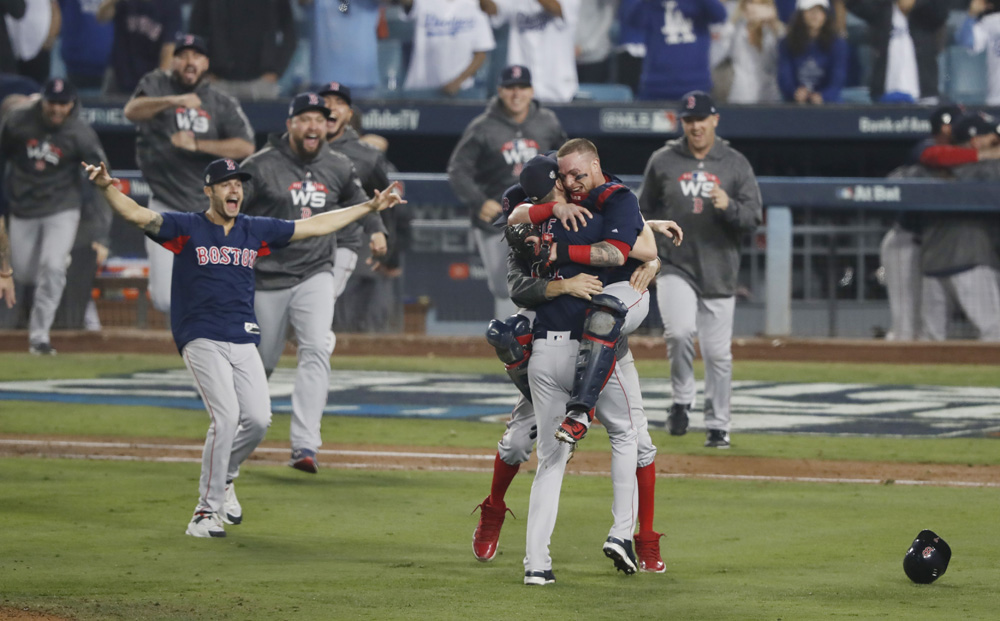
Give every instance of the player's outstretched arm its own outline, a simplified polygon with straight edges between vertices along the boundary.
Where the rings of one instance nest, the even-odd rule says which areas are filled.
[[[111,208],[124,219],[140,228],[145,232],[157,235],[163,222],[162,216],[156,212],[141,206],[118,190],[104,162],[94,165],[82,162],[89,179],[101,192]]]
[[[397,187],[397,182],[393,182],[383,191],[375,190],[375,197],[364,203],[316,215],[306,219],[294,221],[295,229],[290,241],[294,241],[333,233],[371,212],[378,212],[406,202],[394,191]]]

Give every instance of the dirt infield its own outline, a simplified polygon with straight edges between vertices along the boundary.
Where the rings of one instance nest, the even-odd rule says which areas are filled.
[[[711,478],[832,483],[890,484],[959,486],[1000,486],[1000,466],[985,466],[899,463],[871,461],[846,461],[764,458],[737,456],[721,451],[709,452],[704,455],[658,455],[655,462],[658,476],[666,478]],[[146,438],[0,435],[0,455],[30,458],[63,458],[201,463],[202,443],[161,438]],[[320,463],[323,468],[432,471],[491,472],[495,452],[402,446],[360,445],[340,445],[332,444],[320,451]],[[610,454],[580,451],[569,462],[568,472],[581,475],[607,476],[610,470]],[[282,465],[287,464],[288,449],[286,443],[264,442],[250,458],[251,463]],[[526,467],[531,470],[536,466],[533,460]]]
[[[738,360],[801,361],[908,364],[985,364],[1000,365],[1000,344],[965,341],[896,343],[878,340],[767,338],[738,338],[733,341],[733,357]],[[411,334],[371,335],[363,334],[338,334],[336,355],[358,355],[417,356],[491,357],[495,355],[492,348],[481,337],[435,336]],[[75,331],[57,331],[52,333],[52,344],[58,351],[69,352],[108,351],[126,353],[177,353],[169,331],[117,328],[97,332]],[[665,359],[665,346],[662,337],[632,336],[629,342],[636,359]],[[0,352],[27,352],[27,331],[0,331]]]

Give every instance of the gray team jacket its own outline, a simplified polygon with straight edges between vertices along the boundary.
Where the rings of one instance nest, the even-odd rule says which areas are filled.
[[[664,236],[657,236],[658,253],[663,263],[663,272],[682,276],[702,297],[730,297],[735,295],[740,259],[741,234],[755,229],[762,221],[762,199],[752,168],[744,156],[729,146],[728,142],[718,138],[704,160],[695,159],[688,147],[684,137],[669,142],[651,155],[647,164],[639,197],[640,208],[645,219],[668,219],[676,221],[685,232],[681,247],[674,247]],[[709,193],[716,182],[730,196],[730,204],[725,211],[716,209]]]
[[[334,152],[324,142],[316,157],[309,161],[303,161],[293,152],[286,135],[271,135],[266,146],[243,162],[241,169],[254,177],[244,184],[243,212],[249,215],[294,220],[364,202],[367,198],[350,160],[344,155]],[[272,249],[269,255],[259,258],[255,267],[256,284],[259,289],[268,290],[289,288],[322,271],[332,269],[337,236],[332,234],[301,240],[281,249]]]
[[[537,101],[532,102],[530,112],[523,123],[517,124],[506,114],[499,99],[495,96],[488,104],[486,110],[469,124],[450,157],[447,172],[452,189],[462,204],[469,209],[473,225],[492,234],[499,233],[490,223],[483,222],[478,216],[481,205],[488,199],[500,201],[504,191],[517,182],[523,164],[536,155],[558,148],[566,141],[567,136],[554,112],[541,106]]]
[[[84,178],[81,162],[96,163],[107,159],[97,135],[88,123],[79,118],[77,105],[61,126],[52,128],[44,122],[41,111],[41,102],[37,101],[32,105],[10,111],[0,127],[0,151],[7,163],[4,187],[8,197],[10,214],[22,218],[37,218],[71,210],[80,210],[83,203]],[[101,210],[109,209],[101,195],[96,199]],[[106,239],[106,230],[98,236]]]
[[[1000,264],[994,242],[1000,232],[996,214],[959,213],[937,212],[927,216],[927,223],[923,230],[920,259],[921,271],[928,276],[950,276],[977,266],[987,266],[1000,270]],[[1000,179],[1000,161],[988,160],[956,167],[951,170],[955,179],[961,181],[994,181]]]
[[[254,144],[253,130],[238,101],[202,80],[192,91],[201,99],[202,107],[198,109],[168,108],[147,121],[138,123],[138,134],[136,142],[137,162],[156,199],[174,210],[185,212],[198,212],[207,210],[209,202],[203,191],[203,175],[205,167],[218,157],[207,153],[189,151],[172,146],[171,136],[178,131],[193,131],[197,140],[213,140],[241,138]],[[132,97],[160,97],[178,95],[190,92],[174,80],[169,72],[157,69],[142,77]]]
[[[389,184],[387,160],[382,152],[368,144],[361,142],[357,133],[352,127],[347,127],[341,136],[329,144],[331,149],[348,157],[351,161],[366,193],[369,198],[374,196],[374,190],[384,190]],[[337,232],[337,246],[357,252],[375,232],[389,234],[379,213],[371,213]]]

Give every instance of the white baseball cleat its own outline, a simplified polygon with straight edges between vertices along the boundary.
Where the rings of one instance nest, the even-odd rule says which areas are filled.
[[[242,509],[235,493],[234,482],[230,481],[225,485],[225,496],[221,518],[227,524],[236,525],[242,523]]]
[[[225,537],[226,533],[221,520],[217,513],[212,512],[206,509],[199,509],[195,513],[188,526],[185,534],[196,537],[205,538],[218,538]]]

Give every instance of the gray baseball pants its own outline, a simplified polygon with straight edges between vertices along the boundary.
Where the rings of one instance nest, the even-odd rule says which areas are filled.
[[[199,488],[198,508],[222,513],[226,480],[236,478],[241,464],[246,460],[263,439],[271,420],[270,401],[267,389],[267,379],[256,347],[252,344],[236,344],[205,339],[195,339],[184,346],[182,356],[195,381],[210,418],[204,450]]]
[[[729,431],[731,424],[730,406],[732,375],[732,359],[731,348],[735,303],[735,297],[719,298],[703,298],[682,278],[671,273],[657,277],[657,299],[663,323],[670,367],[673,403],[688,404],[694,403],[696,392],[694,369],[694,339],[696,334],[705,366],[705,398],[704,413],[706,429]]]
[[[948,304],[950,299],[957,301],[968,319],[974,324],[979,333],[979,340],[991,342],[1000,341],[1000,286],[998,286],[998,273],[996,269],[980,265],[951,276],[943,277],[924,276],[922,282],[922,299],[921,303],[922,323],[922,340],[943,341],[947,336]]]
[[[327,403],[330,378],[330,368],[328,336],[333,317],[333,273],[324,270],[290,288],[275,290],[257,290],[255,301],[255,311],[261,331],[260,354],[268,376],[277,365],[285,346],[287,329],[290,324],[298,340],[297,357],[297,368],[292,398],[292,413],[290,435],[292,449],[306,449],[317,451],[322,444],[320,429],[324,409]]]
[[[144,244],[149,264],[148,287],[151,302],[154,308],[163,313],[169,314],[171,291],[173,262],[175,255],[170,251],[145,236]],[[177,212],[151,196],[148,203],[148,208],[158,213],[172,213]]]
[[[507,276],[508,272],[507,259],[510,249],[502,234],[491,234],[475,227],[472,230],[480,256],[485,268],[488,288],[494,299],[494,317],[501,320],[518,312],[516,304],[511,300],[507,286]]]
[[[902,228],[897,223],[886,233],[880,246],[880,259],[885,273],[885,283],[890,310],[890,329],[885,339],[896,341],[911,341],[917,339],[919,322],[921,293],[920,246],[916,241],[913,233]]]
[[[29,343],[50,343],[50,330],[66,284],[66,273],[81,214],[80,210],[71,210],[37,218],[10,217],[11,265],[18,279],[35,285],[34,298],[29,321]]]

